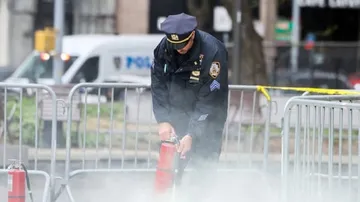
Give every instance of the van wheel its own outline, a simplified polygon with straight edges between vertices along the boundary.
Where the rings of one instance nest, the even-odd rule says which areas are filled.
[[[113,89],[110,88],[106,89],[106,95],[105,95],[108,102],[111,102],[112,98],[113,97],[114,97],[114,101],[119,101],[124,100],[124,89],[114,89],[114,95],[112,95],[112,90]]]

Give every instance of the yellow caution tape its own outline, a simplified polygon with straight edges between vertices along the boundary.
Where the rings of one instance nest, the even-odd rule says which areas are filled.
[[[268,101],[272,100],[271,99],[271,97],[269,93],[266,89],[265,86],[257,86],[257,90],[263,94]]]
[[[257,86],[257,90],[262,93],[263,93],[265,97],[267,100],[271,100],[271,98],[267,90],[267,89],[286,90],[314,93],[332,95],[360,95],[360,92],[348,90],[330,89],[316,88],[298,87],[286,87],[268,86]]]

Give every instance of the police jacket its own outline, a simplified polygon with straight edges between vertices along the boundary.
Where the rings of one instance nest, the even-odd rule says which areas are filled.
[[[154,115],[158,123],[163,122],[170,122],[175,128],[177,135],[189,135],[197,137],[204,135],[205,128],[216,128],[222,131],[227,116],[228,94],[228,70],[227,63],[228,55],[224,44],[209,34],[200,30],[196,30],[193,47],[185,55],[181,56],[174,50],[168,47],[166,37],[162,40],[154,50],[154,59],[151,71],[151,89]]]

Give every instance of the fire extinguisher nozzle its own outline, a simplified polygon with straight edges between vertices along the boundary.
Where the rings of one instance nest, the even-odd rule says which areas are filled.
[[[178,145],[180,142],[177,136],[172,136],[171,140],[176,144]]]

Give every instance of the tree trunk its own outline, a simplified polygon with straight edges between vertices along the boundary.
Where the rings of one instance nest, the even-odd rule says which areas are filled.
[[[253,24],[253,20],[249,0],[241,0],[241,23],[240,30],[242,38],[241,39],[241,52],[239,56],[236,56],[241,58],[241,72],[239,76],[240,80],[239,84],[254,85],[266,85],[268,82],[265,63],[262,43],[263,39],[261,37],[256,31]],[[232,15],[234,12],[234,0],[222,0],[223,5],[225,6],[229,14]]]
[[[240,75],[237,75],[240,83],[234,83],[232,84],[255,85],[267,85],[268,81],[264,56],[262,43],[263,39],[256,31],[254,27],[251,8],[250,4],[250,0],[241,0],[241,23],[240,27],[241,39],[240,55],[234,56],[230,50],[229,54],[230,58],[235,57],[240,57],[240,66],[241,70],[239,71]],[[262,115],[260,105],[260,92],[255,93],[250,91],[243,91],[243,95],[241,98],[241,91],[232,90],[230,96],[232,97],[230,104],[238,110],[240,106],[240,98],[243,102],[243,110],[236,112],[242,114],[242,117],[255,117],[254,120],[261,120]],[[235,0],[220,0],[232,17],[235,7]],[[231,64],[233,68],[237,68],[235,64]],[[236,120],[230,120],[231,122]]]
[[[186,3],[187,3],[187,7],[189,11],[189,13],[197,18],[198,25],[198,29],[206,31],[209,31],[207,30],[206,29],[208,20],[211,16],[212,15],[211,4],[210,0],[187,0]]]
[[[234,57],[241,57],[241,75],[237,75],[240,77],[240,84],[255,85],[266,85],[268,82],[266,70],[265,60],[263,50],[262,42],[263,40],[256,31],[253,25],[253,20],[251,10],[250,0],[241,0],[242,5],[242,20],[240,28],[242,33],[241,44],[241,52],[239,56]],[[198,23],[198,28],[206,31],[208,30],[204,30],[213,12],[212,9],[212,0],[187,0],[187,6],[190,14],[196,16]],[[230,15],[232,15],[235,9],[234,4],[235,0],[221,0],[221,2],[225,7]],[[230,58],[233,57],[231,52],[229,52]]]

